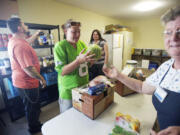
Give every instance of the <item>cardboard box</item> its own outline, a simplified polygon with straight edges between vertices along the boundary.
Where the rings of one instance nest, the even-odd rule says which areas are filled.
[[[73,107],[80,111],[90,118],[93,119],[94,119],[108,107],[112,102],[113,104],[114,98],[114,89],[111,87],[110,87],[106,89],[108,90],[98,95],[94,95],[92,96],[88,94],[85,92],[83,92],[77,88],[72,90]],[[79,98],[79,99],[77,98],[78,96]]]
[[[86,98],[82,104],[82,112],[86,115],[92,119],[94,119],[100,114],[107,108],[111,105],[112,102],[113,104],[114,98],[114,91],[110,91],[112,92],[108,94],[110,95],[103,94],[107,96],[104,96],[103,99],[101,95],[99,95],[97,99],[99,99],[99,101],[98,102],[94,102],[95,104],[90,103],[92,102],[87,102],[91,100],[90,99],[90,98],[93,99],[91,95],[89,98],[89,100],[87,101]]]
[[[82,94],[87,91],[88,91],[88,89],[86,85],[78,88],[76,88],[72,89],[72,100],[73,102],[72,103],[74,108],[75,108],[80,111],[82,111]]]
[[[115,28],[113,24],[109,24],[111,25],[106,25],[105,28],[106,31],[113,30],[115,30]]]
[[[109,95],[105,97],[105,110],[107,108],[113,103],[114,99],[114,90],[113,90],[108,94]]]
[[[104,93],[102,97],[102,94],[101,94],[97,96],[90,96],[86,97],[88,96],[86,95],[83,96],[83,100],[84,102],[82,104],[82,113],[83,113],[92,119],[95,119],[96,116],[104,110],[104,107],[103,107],[105,103],[104,98]],[[95,101],[100,100],[97,102]]]
[[[116,92],[121,96],[126,96],[130,94],[136,93],[136,92],[130,89],[119,81],[117,81],[115,89],[115,93]]]
[[[117,81],[116,84],[115,89],[115,93],[116,91],[119,95],[124,96],[126,96],[134,93],[138,93],[134,91],[129,88],[123,84],[119,81]],[[135,68],[134,73],[132,74],[135,74],[138,70],[142,70],[144,76],[143,77],[135,78],[136,79],[143,81],[150,75],[154,72],[154,71],[143,68]],[[134,75],[132,75],[134,76],[136,75]]]

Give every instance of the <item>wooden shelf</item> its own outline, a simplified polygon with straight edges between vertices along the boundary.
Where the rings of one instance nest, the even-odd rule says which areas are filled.
[[[141,54],[141,55],[132,54],[131,59],[133,60],[142,61],[142,59],[146,59],[150,61],[151,62],[155,62],[159,65],[160,65],[165,61],[171,58],[168,56],[155,56],[151,55],[149,56]]]
[[[28,27],[30,29],[46,30],[48,30],[59,29],[59,25],[53,25],[43,24],[29,23],[25,23]],[[0,20],[0,27],[3,28],[7,28],[7,21],[5,20]]]
[[[134,55],[134,54],[131,56],[136,57],[150,57],[161,58],[163,56],[158,56],[148,55],[150,56],[146,55]]]
[[[55,46],[53,45],[37,45],[35,46],[31,46],[35,49],[48,48],[53,48]],[[7,48],[3,47],[4,48],[0,48],[0,51],[7,51]]]

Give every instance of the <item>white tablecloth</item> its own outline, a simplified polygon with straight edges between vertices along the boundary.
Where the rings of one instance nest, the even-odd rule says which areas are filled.
[[[139,94],[136,94],[125,97],[122,97],[115,93],[115,100],[113,104],[106,110],[94,120],[92,120],[86,116],[82,113],[73,108],[72,108],[65,112],[48,121],[43,125],[42,130],[43,135],[108,135],[112,130],[114,126],[115,116],[116,112],[120,112],[124,114],[128,114],[135,118],[139,119],[140,123],[141,123],[140,134],[143,135],[149,135],[149,132],[152,127],[156,117],[156,112],[152,104],[152,96]]]

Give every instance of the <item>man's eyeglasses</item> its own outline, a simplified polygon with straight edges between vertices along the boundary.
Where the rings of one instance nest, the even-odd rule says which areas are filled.
[[[173,31],[166,30],[163,32],[164,36],[168,37],[172,36],[173,32]],[[175,32],[177,38],[180,38],[180,29],[176,30],[176,34]]]

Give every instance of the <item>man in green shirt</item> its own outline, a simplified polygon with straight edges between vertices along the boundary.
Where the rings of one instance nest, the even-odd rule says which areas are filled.
[[[72,94],[71,92],[72,88],[78,87],[88,83],[89,79],[88,72],[88,62],[91,62],[95,60],[91,58],[95,55],[89,55],[89,52],[86,52],[87,47],[86,46],[83,42],[79,40],[80,36],[80,22],[75,22],[71,20],[67,21],[64,25],[66,37],[66,40],[63,40],[57,43],[54,48],[54,56],[56,65],[55,68],[58,73],[58,79],[59,99],[60,111],[61,113],[72,107]]]

